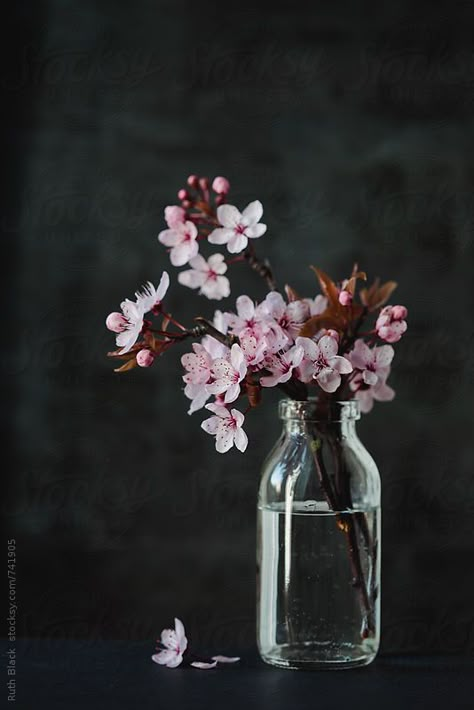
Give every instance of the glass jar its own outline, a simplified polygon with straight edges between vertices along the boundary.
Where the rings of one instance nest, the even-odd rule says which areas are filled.
[[[380,478],[376,464],[357,436],[355,423],[360,417],[357,400],[334,402],[316,399],[297,401],[287,399],[279,403],[279,414],[283,422],[282,434],[264,464],[259,492],[257,546],[257,631],[260,656],[268,663],[285,668],[332,669],[347,668],[366,665],[374,659],[379,645],[380,621]]]

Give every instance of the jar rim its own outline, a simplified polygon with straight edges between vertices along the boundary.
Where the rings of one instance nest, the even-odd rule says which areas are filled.
[[[280,419],[287,420],[294,420],[320,422],[332,422],[355,421],[360,419],[360,410],[359,403],[356,399],[346,400],[340,400],[325,402],[323,407],[321,400],[316,397],[311,397],[306,400],[301,401],[295,400],[289,398],[280,400],[278,410]]]

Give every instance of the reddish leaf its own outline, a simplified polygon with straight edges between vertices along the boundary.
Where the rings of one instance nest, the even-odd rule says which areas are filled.
[[[378,277],[368,289],[361,289],[360,294],[361,302],[371,311],[376,310],[387,302],[393,292],[397,287],[397,283],[394,281],[389,281],[380,286],[380,280]]]
[[[336,285],[329,276],[316,267],[312,266],[310,267],[316,274],[323,294],[327,297],[329,302],[331,306],[336,307],[340,306],[338,299],[339,294],[339,290]]]

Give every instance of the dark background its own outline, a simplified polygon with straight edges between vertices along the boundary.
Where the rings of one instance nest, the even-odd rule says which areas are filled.
[[[471,652],[474,648],[472,513],[474,508],[472,431],[474,159],[474,9],[470,3],[378,2],[315,3],[309,8],[273,1],[271,11],[240,4],[140,0],[99,2],[50,1],[14,3],[11,62],[1,77],[7,126],[3,166],[7,180],[2,209],[6,297],[3,314],[2,374],[6,393],[3,504],[7,538],[17,539],[19,620],[20,636],[152,639],[177,615],[183,619],[195,643],[237,648],[254,642],[255,556],[255,507],[260,463],[279,433],[274,394],[246,427],[252,443],[247,453],[219,456],[200,427],[201,413],[187,418],[178,356],[165,357],[150,370],[116,376],[105,356],[114,339],[104,328],[104,317],[149,278],[156,283],[164,267],[176,275],[155,235],[164,227],[162,212],[190,172],[227,175],[233,186],[232,202],[242,207],[251,199],[262,199],[269,231],[258,246],[268,254],[278,275],[309,296],[318,292],[308,265],[314,262],[337,277],[345,276],[356,258],[369,275],[396,279],[400,285],[395,300],[409,307],[409,332],[398,348],[391,382],[399,394],[393,404],[381,404],[359,424],[361,436],[379,464],[383,482],[383,652]],[[209,316],[214,305],[178,285],[174,277],[167,303],[188,322],[197,311]],[[232,295],[244,291],[260,299],[265,293],[257,277],[235,267]]]

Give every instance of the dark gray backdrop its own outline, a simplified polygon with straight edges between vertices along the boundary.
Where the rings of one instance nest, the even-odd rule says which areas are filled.
[[[342,277],[356,258],[369,275],[400,281],[396,300],[409,306],[409,332],[397,351],[392,383],[399,395],[392,405],[379,405],[360,425],[361,436],[378,462],[383,479],[383,651],[470,651],[474,648],[472,515],[474,506],[472,427],[474,101],[473,7],[464,2],[440,6],[426,2],[313,4],[311,10],[275,1],[271,12],[242,1],[237,7],[166,0],[47,2],[15,5],[12,62],[2,79],[9,129],[6,134],[7,182],[2,218],[7,269],[2,372],[11,403],[3,409],[9,434],[6,452],[4,513],[8,538],[17,538],[19,629],[22,635],[137,638],[152,638],[178,614],[196,641],[230,646],[254,642],[255,505],[259,466],[278,434],[274,395],[246,427],[252,443],[247,454],[216,455],[211,439],[200,430],[201,414],[187,418],[178,357],[165,357],[151,370],[116,376],[104,355],[114,341],[104,328],[104,316],[148,278],[156,282],[169,260],[155,237],[163,227],[162,210],[190,172],[230,177],[236,205],[261,198],[269,231],[259,245],[270,256],[277,274],[304,293],[316,294],[310,262]],[[174,313],[190,320],[197,300],[174,281],[168,299]],[[257,277],[234,269],[234,295],[244,290],[258,298],[264,294]],[[209,316],[213,304],[201,298],[199,312]]]

